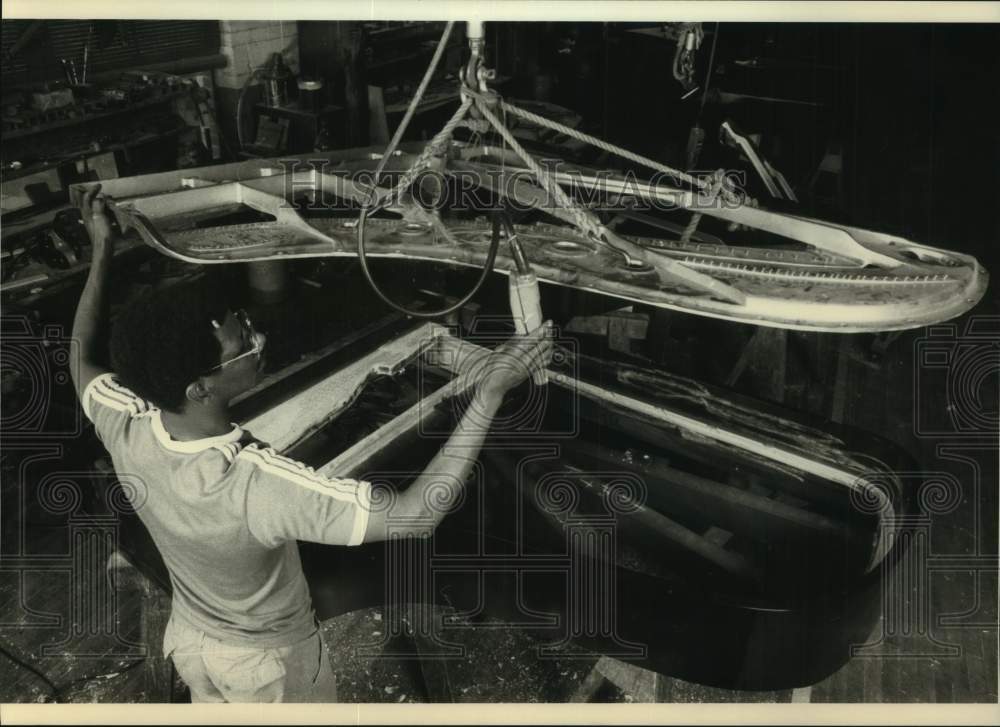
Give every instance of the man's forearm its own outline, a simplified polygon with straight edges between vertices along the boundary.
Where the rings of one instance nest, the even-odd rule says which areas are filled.
[[[546,364],[551,356],[551,322],[546,323],[530,333],[515,336],[490,353],[481,368],[477,368],[475,396],[451,437],[416,480],[388,507],[373,507],[369,513],[365,537],[368,542],[388,539],[391,534],[389,524],[393,519],[393,533],[419,535],[426,535],[451,511],[463,491],[466,481],[506,393],[526,380],[536,366]],[[409,528],[399,520],[415,520]]]
[[[477,392],[452,435],[424,471],[405,492],[400,502],[404,511],[420,515],[422,519],[431,519],[435,526],[447,513],[460,495],[470,471],[476,460],[502,399]]]
[[[112,251],[110,249],[95,253],[86,282],[77,307],[73,325],[72,344],[76,349],[71,361],[74,378],[79,381],[78,365],[83,362],[92,364],[97,363],[100,356],[100,347],[105,319],[106,283],[111,267]]]

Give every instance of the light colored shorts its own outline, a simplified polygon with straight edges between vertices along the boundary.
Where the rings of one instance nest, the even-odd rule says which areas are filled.
[[[176,670],[190,689],[192,702],[223,702],[238,703],[261,702],[337,702],[336,685],[326,648],[319,631],[299,643],[284,647],[261,649],[230,645],[211,637],[175,618],[170,618],[164,636],[164,655],[173,659]]]

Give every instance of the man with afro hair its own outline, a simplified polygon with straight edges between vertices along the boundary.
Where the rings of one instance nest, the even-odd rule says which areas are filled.
[[[109,452],[117,472],[142,485],[130,494],[138,515],[148,529],[168,569],[173,587],[172,610],[162,645],[197,702],[336,701],[336,687],[300,563],[297,540],[347,546],[388,539],[387,520],[391,510],[394,534],[400,520],[439,522],[460,493],[505,394],[551,357],[550,325],[512,339],[491,354],[478,379],[471,404],[448,441],[420,476],[386,508],[373,508],[369,482],[325,477],[260,443],[231,421],[228,402],[256,384],[266,340],[242,310],[231,310],[215,290],[195,285],[178,286],[131,303],[117,318],[110,340],[110,371],[102,353],[105,294],[115,244],[104,198],[97,184],[86,192],[81,212],[93,246],[93,262],[74,319],[71,372],[84,411]]]

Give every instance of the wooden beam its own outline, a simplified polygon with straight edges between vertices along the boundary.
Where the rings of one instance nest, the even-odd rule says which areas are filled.
[[[246,421],[244,425],[254,436],[280,451],[284,451],[333,420],[339,412],[350,404],[371,376],[395,370],[421,352],[444,328],[427,324],[385,344],[374,352],[342,368],[271,409]]]
[[[602,656],[595,668],[604,675],[606,679],[616,686],[636,702],[647,703],[657,702],[657,687],[661,676],[653,671],[606,656]]]
[[[366,463],[371,461],[401,437],[411,432],[436,412],[436,407],[449,397],[460,395],[473,383],[465,376],[458,376],[430,395],[421,400],[380,428],[367,436],[318,469],[318,473],[328,476],[348,477],[355,476],[362,471]],[[424,329],[426,336],[439,337],[446,334],[446,329],[435,324],[429,324]]]
[[[588,703],[594,701],[598,693],[607,680],[604,675],[595,664],[583,681],[568,701],[572,703]]]
[[[402,320],[404,314],[393,311],[385,316],[343,337],[339,338],[333,343],[318,350],[305,355],[299,360],[273,373],[261,378],[255,386],[234,398],[230,404],[233,409],[239,407],[245,402],[287,379],[291,376],[382,329]]]

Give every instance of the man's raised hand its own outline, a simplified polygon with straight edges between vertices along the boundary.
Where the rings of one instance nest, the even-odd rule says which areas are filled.
[[[101,192],[101,184],[96,184],[85,192],[80,209],[84,224],[92,243],[95,257],[106,252],[112,251],[114,233],[112,229],[105,196]]]
[[[500,401],[507,392],[520,384],[535,371],[548,365],[551,359],[553,347],[551,321],[547,321],[533,332],[523,335],[515,335],[491,353],[479,373],[477,383],[480,394],[489,400]]]

